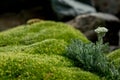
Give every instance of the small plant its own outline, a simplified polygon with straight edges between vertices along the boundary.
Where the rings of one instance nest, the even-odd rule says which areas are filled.
[[[68,46],[67,51],[67,56],[75,62],[76,66],[83,68],[83,69],[88,71],[93,72],[101,76],[101,77],[105,77],[109,80],[119,80],[119,73],[118,71],[112,63],[109,63],[109,62],[106,56],[101,52],[103,52],[100,48],[99,50],[99,46],[97,43],[97,45],[93,43],[87,43],[87,44],[82,42],[79,40],[73,40],[71,45]]]
[[[95,33],[96,31],[98,38],[98,42],[97,40],[96,45],[100,46],[99,47],[99,50],[100,48],[103,52],[104,53],[108,53],[109,51],[109,46],[108,45],[110,44],[107,43],[103,44],[103,38],[105,35],[107,31],[108,33],[108,29],[104,27],[97,27],[99,28],[95,29]]]
[[[80,67],[88,71],[90,71],[96,73],[102,77],[104,77],[108,80],[120,80],[119,74],[120,76],[118,69],[116,69],[113,63],[110,63],[104,53],[106,52],[106,49],[105,48],[109,45],[104,45],[103,43],[103,39],[102,39],[105,35],[105,33],[109,30],[105,29],[107,28],[101,27],[102,28],[98,27],[99,28],[94,31],[97,32],[98,36],[98,42],[94,43],[83,43],[82,41],[78,40],[73,40],[72,43],[68,46],[67,51],[67,56],[73,60],[75,62],[76,66]]]
[[[108,29],[104,27],[97,27],[99,28],[95,29],[95,33],[96,32],[98,36],[98,40],[99,44],[103,44],[103,38],[105,35],[107,31],[108,33]]]

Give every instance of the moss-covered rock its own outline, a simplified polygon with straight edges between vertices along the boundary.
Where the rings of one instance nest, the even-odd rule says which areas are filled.
[[[48,21],[43,21],[29,25],[28,24],[19,26],[13,29],[5,31],[0,33],[0,46],[15,45],[27,45],[32,44],[36,42],[40,42],[46,39],[62,39],[69,43],[71,40],[72,39],[79,39],[85,42],[89,42],[89,40],[79,31],[66,24],[58,22]]]
[[[0,48],[0,52],[22,52],[32,54],[56,54],[63,55],[65,53],[66,49],[68,43],[63,40],[55,39],[47,39],[40,42],[37,42],[33,44],[29,45],[23,45],[13,46],[13,45],[2,47]]]
[[[120,49],[118,49],[108,54],[107,56],[110,61],[117,60],[115,59],[120,58]]]
[[[16,53],[8,53],[10,54],[1,53],[0,56],[0,79],[3,80],[100,80],[100,78],[94,74],[93,74],[89,72],[84,71],[78,68],[73,67],[74,65],[72,61],[67,58],[57,55],[36,55],[20,53],[14,54]]]
[[[114,64],[117,69],[120,68],[120,49],[118,49],[108,54],[107,56],[110,62]]]
[[[118,69],[120,69],[120,58],[118,58],[112,61],[113,64],[114,62],[115,67]]]
[[[44,40],[40,42],[38,42],[36,43],[23,48],[22,51],[28,53],[37,54],[35,53],[42,54],[58,54],[62,55],[64,53],[67,46],[67,43],[63,40],[51,39],[48,39]]]
[[[6,53],[11,52],[21,52],[24,47],[27,47],[23,45],[19,45],[13,46],[15,45],[10,45],[8,46],[0,47],[0,52],[8,52]]]
[[[99,76],[98,76],[94,74],[75,67],[74,62],[67,58],[68,57],[63,56],[65,52],[67,45],[70,44],[72,38],[73,39],[78,39],[84,42],[90,42],[82,33],[68,25],[63,23],[50,21],[40,21],[42,22],[38,22],[31,24],[22,25],[17,27],[0,33],[0,80],[100,80]]]

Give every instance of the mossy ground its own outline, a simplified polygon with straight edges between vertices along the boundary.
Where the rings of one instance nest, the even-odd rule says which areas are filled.
[[[36,23],[29,25],[23,25],[13,29],[0,33],[0,46],[15,45],[28,45],[33,44],[33,43],[42,41],[46,39],[63,39],[67,42],[70,42],[72,38],[73,39],[77,38],[80,39],[85,42],[89,42],[88,41],[84,35],[77,30],[74,29],[70,26],[66,25],[62,23],[57,23],[49,21],[45,22],[42,22]]]
[[[120,49],[118,49],[108,54],[107,56],[110,61],[114,60],[118,58],[120,58]]]
[[[77,80],[75,79],[80,80],[82,79],[87,80],[100,80],[99,77],[94,74],[93,74],[89,72],[84,71],[78,68],[76,68],[74,67],[74,63],[70,60],[65,57],[57,55],[37,55],[21,53],[16,53],[18,54],[12,53],[6,54],[2,53],[0,56],[0,62],[1,60],[0,67],[0,77],[2,80],[6,80],[10,79],[15,80],[24,80],[22,79],[27,80]]]
[[[36,23],[23,25],[17,27],[0,33],[0,76],[0,80],[45,80],[101,80],[98,76],[92,73],[84,71],[79,68],[76,68],[73,62],[63,55],[68,44],[70,44],[72,38],[73,39],[78,39],[84,42],[90,42],[84,35],[77,30],[68,25],[59,22],[45,21],[44,21]]]
[[[114,63],[117,68],[120,68],[120,49],[118,49],[108,54],[107,56],[110,62]]]

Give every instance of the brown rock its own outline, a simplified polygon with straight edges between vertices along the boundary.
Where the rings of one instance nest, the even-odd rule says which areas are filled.
[[[105,38],[104,41],[107,42],[108,42],[113,45],[118,45],[118,32],[120,28],[120,23],[119,19],[115,16],[110,14],[102,13],[90,13],[92,14],[88,14],[80,15],[76,17],[72,20],[68,21],[67,24],[69,24],[73,26],[83,32],[88,38],[89,39],[94,42],[95,40],[96,42],[97,38],[95,31],[94,33],[94,29],[95,29],[100,26],[108,28],[109,32],[107,33]]]

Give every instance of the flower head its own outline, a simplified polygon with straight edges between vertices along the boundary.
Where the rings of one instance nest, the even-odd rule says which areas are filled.
[[[95,32],[99,34],[100,33],[104,33],[108,32],[108,29],[104,27],[97,27],[99,28],[95,29]]]
[[[105,35],[107,31],[108,33],[108,29],[104,27],[97,27],[99,28],[95,29],[96,34],[97,32],[98,38],[98,42],[101,44],[103,44],[103,39],[102,39]]]

